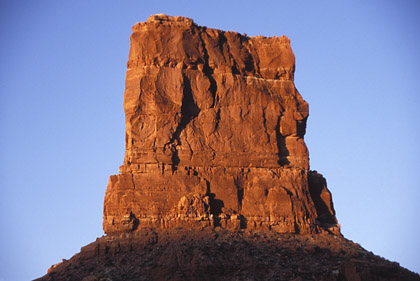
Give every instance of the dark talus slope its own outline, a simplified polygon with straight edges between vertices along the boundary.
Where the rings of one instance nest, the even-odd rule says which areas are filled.
[[[365,250],[358,245],[340,236],[325,234],[282,234],[271,231],[240,230],[234,231],[221,228],[207,228],[188,230],[183,228],[161,229],[141,229],[141,231],[99,238],[96,242],[82,248],[81,252],[69,260],[52,267],[47,275],[37,281],[57,280],[123,281],[140,280],[297,280],[345,280],[350,281],[373,280],[420,280],[420,276],[400,267],[397,263],[390,262]]]

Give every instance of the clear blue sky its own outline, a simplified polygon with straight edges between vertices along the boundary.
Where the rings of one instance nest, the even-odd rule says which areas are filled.
[[[102,203],[109,175],[118,173],[118,167],[123,161],[124,139],[123,91],[131,25],[146,20],[150,14],[162,13],[191,17],[200,25],[255,35],[287,35],[291,40],[296,59],[296,86],[311,107],[306,138],[310,153],[311,167],[325,175],[332,193],[338,219],[344,235],[371,251],[420,273],[419,177],[420,163],[419,137],[420,77],[420,2],[415,0],[297,1],[92,1],[12,1],[0,0],[0,157],[0,280],[29,280],[43,275],[51,265],[78,252],[80,248],[102,235]]]

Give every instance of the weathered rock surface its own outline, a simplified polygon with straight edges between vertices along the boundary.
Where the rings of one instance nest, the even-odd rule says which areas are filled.
[[[260,36],[251,38],[234,32],[227,32],[198,26],[189,18],[156,15],[133,27],[126,79],[124,106],[126,118],[126,146],[125,159],[119,175],[111,176],[105,195],[103,225],[105,233],[110,234],[132,231],[144,226],[163,228],[181,226],[187,227],[220,226],[231,229],[268,229],[283,233],[317,233],[324,229],[340,233],[330,195],[322,175],[309,171],[308,151],[304,141],[308,106],[296,89],[293,80],[295,61],[289,39],[285,36],[269,38]]]
[[[115,281],[148,280],[273,280],[360,281],[373,280],[382,281],[400,280],[409,281],[420,280],[420,276],[400,267],[398,263],[388,261],[365,250],[359,245],[340,236],[325,234],[282,234],[272,231],[261,231],[245,230],[233,231],[220,228],[207,228],[192,231],[180,228],[163,229],[143,229],[137,232],[125,233],[118,236],[105,236],[82,248],[81,252],[72,258],[50,268],[49,273],[38,281],[84,280],[97,281],[111,280]]]

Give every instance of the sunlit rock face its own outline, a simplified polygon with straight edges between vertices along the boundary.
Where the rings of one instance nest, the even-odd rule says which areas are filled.
[[[283,233],[315,233],[323,231],[340,233],[330,193],[321,174],[309,170],[308,151],[304,141],[308,106],[293,84],[295,60],[288,37],[248,37],[235,32],[228,32],[198,26],[189,18],[154,15],[145,22],[136,24],[133,28],[126,78],[124,105],[126,121],[126,147],[124,165],[120,167],[120,174],[111,177],[105,194],[103,227],[107,234],[134,231],[142,226],[159,228],[217,226],[233,229],[267,229]]]

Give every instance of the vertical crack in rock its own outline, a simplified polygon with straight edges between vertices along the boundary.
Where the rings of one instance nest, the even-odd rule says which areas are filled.
[[[126,221],[126,223],[128,226],[129,231],[133,231],[136,230],[139,224],[139,219],[137,218],[136,217],[132,209],[130,212],[128,221]],[[134,174],[132,172],[131,176],[131,180],[133,189],[132,194],[132,205],[130,206],[134,206],[136,205],[135,198],[135,194],[136,186],[134,178]]]
[[[135,174],[131,173],[131,177],[133,189],[134,191],[136,189],[135,184],[134,175]]]
[[[241,74],[240,69],[239,71],[238,65],[233,55],[232,54],[228,39],[226,37],[224,33],[222,31],[220,34],[220,42],[223,42],[223,46],[227,47],[226,48],[226,52],[227,52],[230,63],[230,67],[232,72],[232,74],[239,75]],[[240,36],[242,35],[237,34]]]
[[[267,144],[269,144],[271,140],[270,139],[270,133],[269,135],[267,127],[266,112],[265,114],[266,109],[264,108],[263,107],[262,113],[263,121],[264,131],[267,137]]]
[[[206,45],[202,37],[202,32],[199,33],[201,43],[203,48],[203,53],[204,63],[203,72],[210,82],[210,87],[209,89],[212,94],[213,98],[213,101],[210,107],[212,109],[215,105],[216,98],[217,92],[217,83],[215,79],[213,77],[213,69],[210,67],[209,62],[209,55],[207,50]]]
[[[246,54],[245,67],[245,71],[247,71],[249,73],[255,73],[255,64],[254,59],[250,53],[247,47],[246,49]]]
[[[182,132],[191,121],[193,118],[197,117],[200,111],[194,100],[189,78],[183,73],[182,75],[183,81],[183,95],[181,109],[181,118],[179,123],[169,142],[170,143],[165,144],[165,150],[168,146],[171,150],[171,156],[172,166],[173,172],[176,168],[180,161],[178,153],[177,145],[181,145],[180,136]]]
[[[297,135],[299,138],[303,138],[306,132],[306,126],[307,118],[306,116],[303,120],[299,120],[295,121],[297,122]]]
[[[219,107],[216,112],[215,121],[214,129],[212,133],[216,132],[219,128],[220,120],[221,109]]]
[[[244,194],[243,180],[242,175],[237,175],[234,180],[234,183],[236,187],[237,191],[238,208],[239,212],[241,211],[242,207],[243,198]]]
[[[281,134],[280,129],[280,123],[282,116],[279,116],[277,120],[276,131],[276,140],[278,151],[278,164],[282,165],[286,165],[290,164],[290,163],[287,157],[289,156],[289,152],[286,145],[286,137]]]

